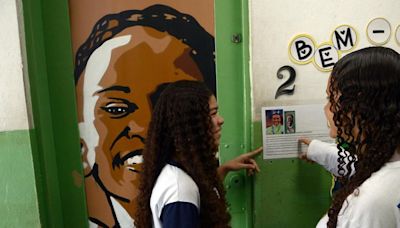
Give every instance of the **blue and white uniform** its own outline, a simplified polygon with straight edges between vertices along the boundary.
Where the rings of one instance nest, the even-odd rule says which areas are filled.
[[[198,227],[199,223],[200,207],[200,195],[198,187],[191,177],[184,171],[175,164],[166,164],[157,179],[152,191],[150,202],[150,206],[152,214],[153,224],[153,228],[167,228],[172,227],[176,228],[185,227]]]

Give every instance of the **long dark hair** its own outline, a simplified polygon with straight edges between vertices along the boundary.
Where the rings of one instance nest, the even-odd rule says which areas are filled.
[[[228,227],[230,218],[226,208],[225,193],[221,181],[218,177],[216,172],[218,164],[216,157],[216,148],[212,133],[212,125],[209,106],[209,100],[213,94],[203,83],[196,81],[179,81],[171,84],[166,88],[160,97],[155,107],[150,124],[146,141],[146,146],[143,155],[144,159],[142,177],[140,184],[140,193],[137,199],[138,206],[135,217],[135,225],[139,228],[147,228],[152,226],[152,216],[150,208],[150,201],[151,193],[158,176],[165,165],[168,161],[173,160],[181,165],[186,173],[192,178],[199,188],[201,209],[200,210],[200,222],[199,227]]]
[[[356,172],[353,176],[349,176],[351,172],[343,172],[344,187],[335,194],[331,207],[328,212],[329,218],[328,227],[336,227],[339,213],[346,198],[352,193],[358,194],[358,187],[375,172],[391,159],[399,145],[400,135],[400,55],[391,49],[383,47],[369,47],[349,54],[340,59],[333,68],[328,89],[330,93],[329,97],[333,119],[338,130],[339,150],[346,144],[346,148],[351,154],[350,160],[354,163]],[[344,170],[344,153],[339,153],[339,170]],[[350,164],[346,167],[349,171]]]

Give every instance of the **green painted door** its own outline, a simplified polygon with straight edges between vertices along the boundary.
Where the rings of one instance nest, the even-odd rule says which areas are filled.
[[[330,196],[331,176],[319,166],[305,163],[296,159],[283,159],[264,161],[261,155],[256,159],[262,171],[254,178],[245,176],[245,172],[231,173],[225,180],[229,210],[232,216],[232,226],[238,228],[253,227],[257,228],[272,227],[314,227],[329,206]],[[225,119],[221,142],[220,155],[222,163],[242,153],[258,147],[262,145],[261,122],[252,122],[251,93],[251,76],[249,68],[250,62],[249,42],[250,38],[249,31],[248,0],[216,0],[216,46],[218,93],[218,100],[222,115]]]

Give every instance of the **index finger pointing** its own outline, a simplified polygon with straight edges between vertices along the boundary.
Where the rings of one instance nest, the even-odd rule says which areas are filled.
[[[247,153],[248,157],[254,157],[259,154],[263,151],[263,147],[261,147],[257,148],[257,149]]]

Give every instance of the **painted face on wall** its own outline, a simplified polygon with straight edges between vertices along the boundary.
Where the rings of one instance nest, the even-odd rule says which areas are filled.
[[[102,185],[107,193],[115,198],[124,202],[130,202],[137,196],[138,179],[140,171],[141,155],[151,116],[152,108],[151,96],[157,93],[158,85],[184,79],[189,80],[201,80],[202,76],[199,69],[190,56],[191,48],[166,32],[160,32],[149,27],[135,26],[126,29],[94,51],[89,59],[85,69],[77,84],[79,121],[80,133],[82,139],[84,168],[86,176],[95,170],[97,175],[96,181]]]

